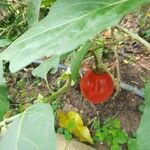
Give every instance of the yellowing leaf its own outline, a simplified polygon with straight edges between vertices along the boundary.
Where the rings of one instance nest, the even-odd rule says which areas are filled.
[[[60,111],[57,113],[59,124],[61,127],[65,128],[67,123],[67,118],[66,114],[62,111]]]
[[[70,119],[74,119],[76,125],[83,126],[83,121],[80,115],[77,113],[73,111],[71,111],[67,113],[67,117]]]
[[[86,126],[80,126],[82,127],[78,126],[74,132],[73,134],[77,137],[78,137],[79,140],[83,142],[87,142],[91,144],[93,144],[93,139],[91,137],[89,130]]]
[[[74,135],[81,141],[83,142],[87,142],[91,144],[93,144],[93,141],[91,136],[90,133],[89,129],[85,126],[84,125],[83,121],[80,115],[77,113],[73,111],[67,112],[69,113],[64,113],[63,111],[59,111],[57,114],[59,123],[60,126],[66,129]]]

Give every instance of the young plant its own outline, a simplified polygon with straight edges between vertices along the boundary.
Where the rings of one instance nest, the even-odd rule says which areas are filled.
[[[121,144],[123,144],[127,143],[128,137],[127,133],[121,129],[120,121],[117,119],[113,119],[109,118],[105,120],[103,124],[100,124],[98,120],[95,120],[92,125],[92,128],[94,132],[94,134],[93,138],[94,142],[105,142],[112,148],[110,149],[114,149],[114,147],[120,147]]]

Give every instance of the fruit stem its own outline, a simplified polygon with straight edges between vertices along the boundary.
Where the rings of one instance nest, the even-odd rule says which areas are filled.
[[[93,54],[95,59],[96,71],[100,73],[107,72],[106,68],[102,61],[102,51],[101,53],[99,49],[94,51],[93,50]]]

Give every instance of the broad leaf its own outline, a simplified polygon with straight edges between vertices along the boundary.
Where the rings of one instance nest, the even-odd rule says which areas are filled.
[[[15,120],[11,123],[6,134],[2,139],[0,142],[0,150],[55,150],[55,140],[54,123],[54,119],[51,107],[49,105],[45,104],[36,104],[30,107],[26,110]]]
[[[5,80],[3,76],[3,65],[1,60],[0,62],[0,122],[2,120],[6,112],[8,111],[9,107],[8,90],[5,84]]]
[[[137,142],[137,139],[132,138],[131,137],[128,141],[127,145],[128,149],[129,150],[139,150]]]
[[[117,24],[123,15],[141,5],[150,1],[148,0],[57,0],[55,4],[52,7],[49,14],[43,20],[32,27],[19,38],[11,45],[0,55],[0,59],[4,59],[10,62],[10,69],[12,72],[16,72],[29,64],[35,60],[48,55],[61,55],[70,51],[76,48],[77,46],[90,39],[100,31]]]
[[[6,39],[0,39],[0,47],[2,48],[7,46],[12,42],[10,40]]]
[[[71,61],[71,72],[72,78],[75,82],[76,81],[79,75],[79,72],[80,66],[83,60],[87,54],[88,52],[88,50],[91,44],[90,45],[90,40],[89,42],[82,46],[80,50],[77,52],[75,54],[72,60]]]
[[[28,0],[27,15],[27,19],[29,27],[30,27],[36,23],[38,22],[40,9],[41,4],[41,0]]]
[[[42,78],[46,80],[47,80],[47,74],[50,70],[52,74],[53,73],[56,73],[57,69],[58,71],[59,60],[59,56],[55,56],[53,57],[52,57],[48,59],[41,63],[38,67],[33,70],[32,74],[35,76],[41,77]]]
[[[140,124],[139,128],[137,132],[137,140],[139,148],[139,150],[149,150],[150,146],[150,130],[149,132],[150,124],[150,81],[149,79],[148,83],[147,83],[144,91],[145,95],[145,106],[144,111]]]

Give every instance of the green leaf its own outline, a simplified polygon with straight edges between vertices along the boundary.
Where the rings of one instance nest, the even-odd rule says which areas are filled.
[[[144,95],[145,93],[144,97],[145,95],[145,106],[144,111],[140,124],[139,128],[137,132],[137,141],[139,148],[139,150],[149,150],[150,144],[150,139],[149,141],[150,137],[150,79],[145,86]]]
[[[8,111],[9,107],[8,90],[5,84],[5,80],[3,76],[3,64],[1,60],[0,62],[0,120],[1,122],[6,112]]]
[[[128,141],[127,145],[128,149],[129,150],[139,150],[137,142],[137,139],[132,138],[131,137]]]
[[[76,48],[81,44],[90,39],[94,36],[99,32],[109,27],[116,25],[125,14],[135,9],[139,6],[150,1],[148,0],[89,0],[57,0],[51,8],[49,14],[41,21],[31,28],[15,41],[0,55],[0,59],[10,61],[10,68],[11,72],[15,72],[23,68],[32,62],[44,56],[61,55],[70,51]]]
[[[36,68],[32,71],[32,74],[35,76],[41,77],[42,78],[46,80],[47,80],[47,74],[50,70],[52,74],[53,73],[57,73],[56,72],[58,68],[59,62],[59,57],[57,56],[53,56],[55,57],[52,57],[48,59],[43,62]]]
[[[70,141],[72,138],[72,134],[66,129],[65,128],[64,133],[65,140]]]
[[[144,111],[145,106],[144,105],[140,105],[138,108],[138,109],[142,114]]]
[[[99,130],[100,129],[100,125],[99,120],[95,119],[92,124],[91,128],[95,130]]]
[[[76,81],[77,80],[79,76],[79,72],[80,66],[83,60],[87,54],[88,52],[88,50],[91,44],[89,40],[88,42],[83,45],[80,49],[80,50],[76,52],[72,60],[71,61],[71,73],[73,81]]]
[[[27,19],[29,27],[30,27],[38,22],[40,9],[41,4],[41,0],[28,0],[28,4],[26,5],[28,5],[27,10]]]
[[[121,147],[117,144],[111,146],[111,150],[121,150]]]
[[[2,48],[7,46],[13,41],[11,41],[7,39],[0,39],[0,47]]]
[[[6,134],[2,139],[0,142],[0,150],[55,150],[55,140],[54,123],[54,119],[52,111],[52,108],[47,104],[35,104],[30,107],[21,114],[20,114],[18,118],[13,121],[10,125]]]
[[[97,131],[95,134],[95,137],[97,137],[98,141],[104,141],[105,137],[106,137],[105,134],[104,135],[101,131]]]
[[[57,131],[58,133],[63,134],[65,129],[60,127],[57,129]]]
[[[116,118],[112,120],[112,126],[115,128],[119,129],[121,126],[120,120]]]
[[[8,94],[8,90],[6,86],[4,85],[0,85],[0,121],[2,121],[4,116],[9,109],[9,103]]]
[[[42,5],[46,7],[50,7],[56,0],[42,0]]]
[[[150,80],[146,83],[144,91],[144,96],[145,102],[144,102],[146,107],[149,106],[150,106]]]
[[[115,136],[113,140],[114,143],[121,144],[127,143],[128,138],[127,133],[126,133],[120,129],[119,131],[119,129],[117,130],[116,131]]]

